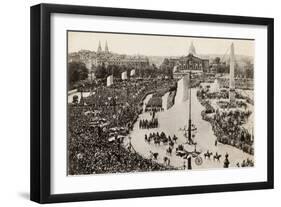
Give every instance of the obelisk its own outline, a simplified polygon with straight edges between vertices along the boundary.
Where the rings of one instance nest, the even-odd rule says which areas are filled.
[[[229,99],[231,104],[235,104],[235,85],[234,72],[235,64],[234,49],[234,45],[232,42],[230,50],[230,67],[229,88]]]

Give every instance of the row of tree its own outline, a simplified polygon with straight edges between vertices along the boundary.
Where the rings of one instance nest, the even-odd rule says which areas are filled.
[[[157,77],[161,72],[154,64],[142,67],[134,68],[124,65],[111,65],[105,66],[105,64],[102,64],[96,67],[93,67],[93,70],[95,73],[96,78],[100,78],[101,79],[105,78],[110,75],[112,75],[117,78],[121,78],[121,76],[122,72],[127,71],[128,77],[130,74],[131,70],[135,70],[135,76],[138,77],[144,78],[149,77]]]
[[[128,75],[130,71],[130,68],[129,68],[124,65],[118,66],[120,65],[111,65],[105,66],[105,65],[103,62],[102,64],[97,66],[98,67],[93,66],[92,69],[94,71],[96,78],[102,79],[108,77],[106,76],[112,75],[119,78],[121,77],[122,72],[127,71]]]
[[[88,75],[88,69],[87,69],[85,64],[81,62],[72,62],[68,63],[68,85],[71,90],[75,84],[80,81],[87,79]]]
[[[130,71],[134,69],[136,72],[135,76],[138,77],[145,78],[149,77],[153,78],[161,76],[166,76],[172,79],[173,75],[173,69],[171,65],[167,59],[163,61],[163,62],[159,68],[154,64],[146,66],[139,68],[132,68],[125,65],[111,65],[105,66],[105,64],[100,65],[96,67],[94,65],[91,70],[94,71],[96,78],[103,79],[112,74],[114,77],[121,78],[122,72],[127,71],[128,76],[130,75]],[[69,88],[73,88],[71,87],[78,82],[88,79],[88,74],[89,72],[84,63],[80,62],[69,62],[68,65],[68,80]],[[244,61],[243,60],[244,64],[243,68],[236,64],[235,69],[235,76],[242,76],[248,78],[253,78],[254,74],[254,65],[249,61]],[[216,57],[213,62],[216,67],[216,73],[229,73],[229,65],[221,61],[219,57]]]
[[[103,64],[96,66],[92,66],[92,70],[97,78],[99,79],[103,79],[109,76],[109,75],[113,75],[116,78],[121,78],[121,76],[122,72],[127,71],[128,77],[130,74],[131,70],[135,70],[135,76],[138,77],[145,78],[149,77],[154,78],[160,76],[164,76],[168,75],[169,76],[171,75],[171,71],[167,68],[157,68],[155,64],[137,68],[133,68],[125,65],[110,65],[106,66],[105,64]],[[87,69],[85,64],[81,62],[72,62],[68,63],[68,80],[69,88],[73,88],[78,83],[87,79],[89,74],[89,70]]]
[[[251,61],[245,59],[240,62],[243,63],[243,68],[240,64],[236,63],[235,66],[235,73],[234,71],[235,77],[240,77],[240,76],[248,78],[253,78],[254,74],[254,66],[251,62]],[[217,57],[213,60],[213,64],[215,64],[216,72],[217,73],[229,73],[230,69],[230,68],[229,64],[224,63],[226,62],[221,62],[220,58],[218,57]]]

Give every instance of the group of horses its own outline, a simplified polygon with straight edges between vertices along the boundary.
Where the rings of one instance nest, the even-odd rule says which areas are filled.
[[[168,145],[168,147],[166,151],[167,155],[167,156],[164,156],[163,159],[164,165],[169,166],[170,166],[170,157],[169,159],[168,155],[171,157],[174,146],[178,139],[179,138],[174,135],[173,137],[169,136],[167,136],[164,132],[158,133],[160,132],[154,132],[147,135],[146,133],[144,138],[147,143],[151,144],[152,140],[155,145],[160,146],[162,142],[163,145]],[[157,160],[159,155],[159,153],[150,151],[150,159],[155,160]]]
[[[199,165],[203,164],[202,163],[202,159],[200,155],[202,153],[201,151],[197,151],[196,148],[192,151],[186,151],[188,150],[184,149],[184,146],[180,144],[180,145],[177,146],[175,150],[176,154],[176,156],[178,156],[184,159],[186,159],[189,157],[195,158],[196,163]],[[222,156],[222,155],[217,153],[217,152],[214,154],[208,150],[203,154],[205,159],[211,159],[211,157],[213,157],[213,161],[218,161],[219,163]],[[163,159],[164,164],[168,166],[170,165],[170,159],[171,158],[167,157],[172,155],[173,147],[169,146],[166,150],[166,155],[168,156],[164,156]],[[158,160],[159,153],[150,151],[150,158],[154,160]]]
[[[169,146],[173,147],[176,142],[178,138],[174,135],[172,139],[170,136],[165,136],[167,135],[163,132],[162,131],[159,135],[159,132],[156,133],[152,132],[154,133],[150,133],[147,137],[147,134],[145,134],[145,138],[144,136],[145,141],[149,143],[149,144],[153,141],[155,145],[156,145],[160,146],[161,142],[164,146],[165,145],[169,144]]]
[[[158,158],[159,153],[150,151],[150,159],[155,160],[159,159]],[[164,156],[163,159],[164,165],[169,166],[170,166],[170,158],[169,158],[166,156]]]
[[[217,151],[213,156],[213,152],[209,152],[209,151],[208,149],[206,153],[204,153],[204,158],[207,159],[205,158],[211,159],[212,155],[213,157],[214,162],[215,160],[220,161],[220,159],[222,156],[222,155],[217,153]]]
[[[147,135],[146,133],[144,138],[147,143],[151,144],[152,141],[155,145],[156,145],[160,146],[162,142],[163,145],[168,145],[167,149],[166,150],[166,154],[163,158],[163,163],[168,166],[170,165],[170,158],[168,157],[171,157],[174,150],[174,147],[177,141],[178,137],[174,135],[173,137],[167,136],[164,132],[158,133],[160,132],[154,132]],[[195,163],[199,165],[201,165],[203,161],[200,155],[202,153],[201,151],[197,151],[196,148],[196,143],[195,146],[194,144],[195,148],[193,151],[187,151],[182,144],[179,144],[175,149],[175,154],[180,157],[184,159],[188,159],[188,157],[196,158],[195,159]],[[208,149],[203,155],[205,159],[209,159],[213,158],[213,161],[217,161],[220,162],[222,155],[217,152],[216,153],[210,152]],[[159,154],[158,152],[154,152],[150,151],[150,159],[154,160],[158,160]]]

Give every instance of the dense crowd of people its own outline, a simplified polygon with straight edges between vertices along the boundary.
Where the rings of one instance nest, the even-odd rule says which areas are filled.
[[[237,110],[233,111],[226,111],[222,112],[217,110],[214,116],[209,116],[203,113],[202,114],[202,118],[210,122],[212,126],[214,133],[216,136],[218,141],[224,144],[226,144],[231,145],[244,151],[245,152],[253,155],[254,154],[254,150],[253,146],[254,138],[248,131],[248,130],[241,126],[245,123],[245,119],[250,115],[250,111],[245,111],[247,112]]]
[[[130,150],[119,136],[127,135],[132,128],[142,110],[141,103],[146,94],[158,88],[162,88],[162,84],[170,80],[159,80],[155,81],[130,81],[116,82],[112,87],[107,87],[101,84],[93,87],[91,96],[81,98],[79,103],[76,99],[72,104],[68,104],[68,174],[73,175],[101,173],[129,172],[136,171],[147,171],[173,169],[171,167],[158,164],[154,160],[144,158],[134,151]],[[158,120],[154,118],[154,125],[158,124]],[[113,133],[112,129],[116,129]],[[122,135],[120,129],[122,129]]]
[[[244,78],[235,78],[235,87],[241,89],[246,89],[253,90],[254,86],[254,82],[253,79],[249,78],[250,79]],[[229,78],[223,77],[219,77],[221,78],[218,78],[219,83],[222,87],[227,88],[229,87]]]
[[[237,100],[235,103],[236,109],[231,109],[230,103],[229,101],[218,101],[217,103],[220,108],[225,109],[229,109],[231,110],[216,110],[212,107],[210,103],[209,98],[215,98],[209,95],[208,91],[201,88],[197,93],[197,97],[202,105],[205,106],[205,110],[201,114],[203,119],[208,121],[211,123],[214,133],[217,137],[217,141],[226,144],[231,145],[242,150],[247,153],[254,155],[253,141],[254,137],[250,134],[248,130],[241,125],[246,124],[247,118],[251,115],[251,111],[247,110],[247,104],[241,100]]]
[[[68,169],[68,174],[73,175],[103,173],[142,171],[163,170],[167,168],[148,159],[145,159],[135,152],[131,152],[122,146],[122,144],[117,139],[114,143],[107,140],[107,133],[98,128],[91,128],[87,125],[88,121],[87,117],[81,116],[81,111],[84,109],[75,107],[71,109],[70,120],[69,124],[72,126],[69,130],[68,148],[69,146],[68,155],[69,162]],[[74,119],[74,117],[78,118],[80,119]]]
[[[197,92],[197,96],[201,98],[202,99],[227,99],[229,98],[229,94],[227,90],[223,89],[219,91],[221,92],[210,92],[210,87],[208,87],[209,85],[206,86],[206,87],[202,87],[200,84],[200,87],[198,91]]]
[[[247,159],[242,161],[241,163],[237,162],[236,166],[239,167],[253,167],[254,165],[254,161],[248,158]]]
[[[94,85],[89,85],[86,90],[91,92],[90,96],[81,98],[79,103],[77,97],[74,98],[73,103],[68,105],[68,174],[73,175],[103,173],[129,172],[136,171],[148,171],[172,169],[169,159],[165,158],[164,165],[159,164],[152,159],[148,159],[144,158],[134,151],[128,146],[119,137],[127,136],[138,118],[139,114],[143,112],[143,107],[142,102],[148,94],[154,93],[155,101],[150,109],[151,119],[143,119],[139,121],[139,128],[144,129],[159,128],[159,123],[155,113],[162,110],[160,106],[160,99],[166,92],[170,91],[170,97],[175,97],[175,91],[170,89],[175,85],[174,80],[141,80],[115,81],[113,85],[109,87],[105,86],[105,82]],[[206,92],[197,95],[206,108],[202,115],[203,119],[207,120],[212,124],[213,130],[219,142],[237,147],[250,154],[254,154],[253,145],[253,138],[246,129],[241,126],[250,114],[250,111],[240,111],[238,110],[226,112],[215,111],[209,102],[203,99],[215,97],[217,95]],[[157,145],[163,144],[169,146],[170,154],[178,138],[175,135],[171,137],[163,132],[154,132],[145,135],[144,139],[148,144],[153,143]],[[252,166],[254,161],[246,160],[238,165],[241,166]],[[223,98],[227,97],[228,93],[224,93],[220,96]],[[213,116],[209,116],[212,112]]]

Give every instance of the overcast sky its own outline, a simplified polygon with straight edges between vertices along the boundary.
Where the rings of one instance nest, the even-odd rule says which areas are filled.
[[[252,40],[217,39],[213,38],[178,37],[172,36],[161,36],[141,35],[121,34],[105,33],[83,32],[68,32],[68,52],[76,52],[82,49],[94,51],[97,50],[99,41],[101,41],[102,50],[104,50],[105,43],[107,40],[109,49],[111,52],[123,54],[139,54],[151,56],[151,55],[162,56],[180,56],[188,54],[189,45],[193,42],[197,54],[203,55],[206,54],[219,54],[224,55],[230,46],[232,42],[234,43],[235,53],[241,55],[254,56],[254,41]]]

